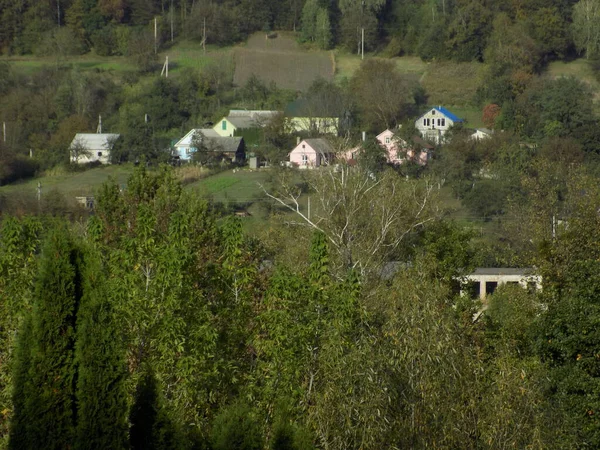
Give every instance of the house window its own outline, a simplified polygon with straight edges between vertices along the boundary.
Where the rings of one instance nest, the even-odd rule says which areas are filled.
[[[97,152],[97,156],[100,157],[102,157],[102,152]]]
[[[429,120],[424,118],[423,121],[423,125],[426,126],[427,126],[427,121]]]
[[[302,148],[305,149],[306,145],[305,147],[305,144],[302,144]],[[305,156],[305,155],[304,154],[304,156]]]
[[[437,120],[437,125],[440,126],[441,124],[441,120],[439,117]]]
[[[385,142],[386,144],[390,144],[391,140],[389,136],[385,138]]]
[[[222,123],[222,130],[226,130],[227,129],[227,125],[226,120],[223,120]]]
[[[441,126],[445,126],[445,118],[442,118],[441,121]]]
[[[303,154],[302,157],[302,165],[308,165],[308,156],[305,154]]]

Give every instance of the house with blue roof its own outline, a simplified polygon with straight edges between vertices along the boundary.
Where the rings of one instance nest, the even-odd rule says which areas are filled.
[[[464,119],[460,118],[442,106],[438,106],[432,108],[417,119],[415,123],[415,126],[419,131],[424,139],[433,143],[439,144],[444,142],[444,136],[450,128],[459,123],[464,123]]]

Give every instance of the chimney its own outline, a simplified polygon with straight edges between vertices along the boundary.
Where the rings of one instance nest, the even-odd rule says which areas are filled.
[[[298,137],[297,135],[296,144],[297,145],[299,145],[301,140],[299,135]]]
[[[99,115],[99,120],[97,129],[97,133],[100,134],[102,133],[102,122],[101,115]]]

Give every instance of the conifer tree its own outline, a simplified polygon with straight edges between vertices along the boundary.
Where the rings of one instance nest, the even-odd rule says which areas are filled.
[[[116,326],[117,322],[114,318],[114,313],[110,300],[110,295],[103,280],[104,275],[99,258],[95,250],[91,249],[86,253],[83,286],[84,290],[77,320],[77,340],[75,352],[78,368],[77,391],[77,435],[74,448],[81,449],[127,449],[127,411],[125,382],[126,372],[124,357],[124,343]]]
[[[9,448],[30,448],[61,449],[70,447],[75,434],[75,391],[76,369],[74,354],[76,313],[81,294],[80,257],[64,225],[58,225],[49,235],[41,257],[39,274],[35,286],[31,324],[31,340],[28,328],[24,328],[22,346],[18,356],[14,395],[15,408],[10,435]]]

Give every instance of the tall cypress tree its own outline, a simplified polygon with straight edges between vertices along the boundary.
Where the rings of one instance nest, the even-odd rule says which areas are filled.
[[[66,226],[60,225],[50,232],[41,257],[39,274],[35,286],[30,331],[25,327],[24,338],[29,344],[30,352],[23,348],[17,353],[18,360],[14,394],[15,410],[11,426],[9,448],[30,448],[61,449],[70,447],[75,434],[75,402],[76,368],[74,356],[76,314],[81,294],[80,260],[78,252],[69,236]]]
[[[127,449],[127,414],[126,391],[124,384],[126,373],[123,339],[119,339],[119,332],[116,328],[116,323],[100,260],[95,250],[90,249],[86,252],[83,285],[84,291],[77,319],[77,338],[75,354],[78,367],[77,392],[77,434],[74,447],[78,449]]]

